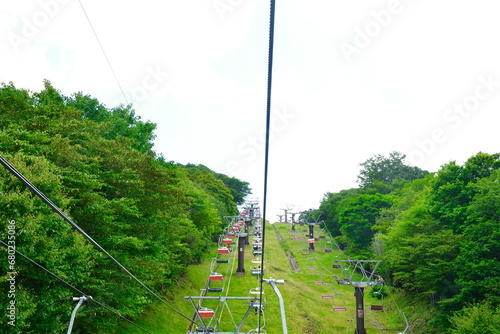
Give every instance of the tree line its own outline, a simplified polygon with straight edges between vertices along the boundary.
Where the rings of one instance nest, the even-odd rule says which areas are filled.
[[[359,187],[325,194],[316,215],[322,213],[321,217],[339,245],[353,258],[379,259],[383,261],[378,271],[392,286],[401,289],[414,298],[426,301],[429,305],[426,323],[416,324],[420,333],[499,333],[500,323],[500,287],[498,283],[500,244],[500,154],[477,153],[461,165],[453,161],[443,165],[436,173],[430,173],[405,163],[405,155],[399,152],[391,152],[388,156],[376,155],[362,163],[358,179]]]
[[[96,99],[79,92],[66,97],[45,80],[43,91],[35,92],[17,88],[11,83],[0,86],[0,153],[7,160],[107,251],[155,292],[165,294],[185,273],[188,265],[198,263],[208,248],[221,232],[224,225],[223,216],[238,215],[237,207],[251,191],[248,183],[213,171],[202,165],[176,163],[153,151],[155,124],[142,121],[131,105],[108,108]],[[133,319],[154,301],[151,296],[63,220],[5,169],[0,168],[0,239],[6,243],[10,225],[15,225],[15,245],[16,249],[71,284],[128,319]],[[75,303],[71,300],[75,293],[52,276],[17,255],[13,271],[3,265],[0,299],[1,306],[9,304],[7,278],[15,282],[16,326],[8,325],[6,316],[1,323],[2,333],[59,333],[67,328],[70,315]],[[113,333],[121,320],[104,309],[95,305],[79,310],[74,332]],[[5,250],[2,262],[7,264],[7,251]]]

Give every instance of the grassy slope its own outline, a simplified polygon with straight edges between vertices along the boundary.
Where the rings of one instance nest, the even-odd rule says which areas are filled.
[[[321,239],[315,243],[316,252],[312,254],[302,254],[308,247],[306,239],[292,241],[292,237],[302,236],[307,233],[304,227],[297,227],[297,233],[289,233],[289,225],[274,225],[283,238],[281,245],[272,226],[268,225],[266,229],[265,252],[265,278],[285,279],[285,285],[277,285],[284,298],[288,332],[300,334],[307,333],[345,333],[349,326],[349,333],[354,332],[355,325],[355,305],[354,288],[350,286],[338,285],[333,279],[332,275],[342,276],[340,270],[331,267],[335,260],[342,259],[343,254],[335,250],[331,253],[325,253],[325,248],[332,248],[326,239]],[[380,302],[370,297],[368,287],[365,292],[365,326],[368,334],[383,333],[399,333],[405,328],[404,323],[393,295]],[[211,258],[215,251],[201,265],[191,266],[187,277],[168,298],[171,305],[181,312],[191,317],[194,309],[184,296],[198,296],[205,284],[211,269]],[[260,281],[250,275],[252,254],[251,246],[247,246],[245,252],[245,263],[246,276],[242,278],[235,277],[237,263],[234,251],[230,256],[234,259],[228,264],[221,264],[217,271],[224,275],[224,296],[249,296],[249,290],[258,286]],[[152,333],[186,333],[189,322],[172,311],[165,305],[159,304],[150,309],[138,323]],[[266,333],[282,333],[281,320],[278,300],[270,285],[264,284],[265,305],[264,317],[260,319],[265,322]],[[225,310],[216,314],[220,322],[220,331],[235,331],[231,318],[239,322],[247,308],[245,301],[227,301],[232,314]],[[292,271],[284,251],[283,246],[294,254],[300,266],[301,272]],[[241,330],[245,332],[257,327],[258,317],[252,311]],[[384,311],[370,311],[371,302],[384,305]],[[213,309],[217,309],[217,302],[206,300],[202,305]],[[332,311],[333,302],[338,306],[347,306],[347,311]],[[340,294],[334,299],[322,299],[321,294]],[[127,325],[130,330],[123,331],[123,333],[144,333]],[[318,285],[312,282],[320,280],[328,284]],[[316,226],[315,237],[322,234]],[[307,269],[313,265],[316,269]]]

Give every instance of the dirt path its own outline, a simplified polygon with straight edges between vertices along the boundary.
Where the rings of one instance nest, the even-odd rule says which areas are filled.
[[[290,265],[290,267],[293,271],[297,272],[301,272],[300,266],[292,252],[288,249],[288,245],[286,241],[281,234],[276,228],[274,225],[272,225],[279,243],[284,251]]]

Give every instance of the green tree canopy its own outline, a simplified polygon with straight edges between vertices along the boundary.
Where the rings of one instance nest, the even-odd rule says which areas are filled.
[[[390,207],[393,198],[389,195],[375,194],[361,194],[350,199],[342,209],[339,215],[339,223],[341,227],[340,229],[343,235],[348,239],[350,247],[353,249],[366,249],[372,241],[375,232],[373,227],[382,209]]]
[[[82,93],[64,96],[46,81],[43,91],[33,92],[17,88],[11,83],[0,86],[0,150],[2,155],[69,216],[89,235],[150,288],[159,293],[167,291],[185,274],[188,265],[200,261],[215,235],[221,233],[222,215],[238,212],[232,192],[212,171],[187,167],[166,160],[152,152],[155,124],[141,121],[130,106],[107,108],[96,99]],[[133,319],[152,303],[152,298],[142,287],[132,282],[129,276],[95,248],[3,168],[0,171],[0,240],[7,240],[7,225],[11,220],[16,222],[18,250],[127,318]],[[49,328],[54,332],[61,332],[66,326],[74,304],[71,298],[74,292],[30,263],[20,259],[16,263],[16,288],[19,292],[16,297],[23,309],[15,328],[15,332],[44,333]],[[77,331],[92,333],[111,333],[115,331],[120,320],[103,308],[90,304],[78,312]],[[0,294],[0,304],[7,305],[6,294]]]
[[[362,167],[358,176],[358,183],[360,187],[366,191],[376,192],[386,194],[395,189],[400,188],[405,182],[424,177],[428,172],[425,171],[417,167],[408,165],[404,162],[406,155],[396,151],[389,153],[389,157],[380,154],[368,159],[359,165]]]

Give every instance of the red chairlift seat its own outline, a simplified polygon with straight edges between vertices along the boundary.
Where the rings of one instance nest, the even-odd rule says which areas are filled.
[[[315,241],[315,239],[313,238],[309,239],[308,238],[308,243],[314,243]]]
[[[332,264],[332,268],[340,268],[342,267],[338,264],[334,264],[333,266]]]
[[[198,312],[201,318],[212,318],[214,316],[215,312],[213,310],[204,308],[199,310],[198,311]]]
[[[325,249],[325,253],[332,253],[332,250],[330,249]]]
[[[225,247],[219,247],[217,253],[220,254],[229,254],[229,248]]]
[[[223,280],[223,276],[222,274],[214,273],[210,275],[209,278],[210,281],[221,281]]]
[[[226,238],[222,240],[222,243],[225,244],[232,244],[233,242],[233,240],[229,238]]]

